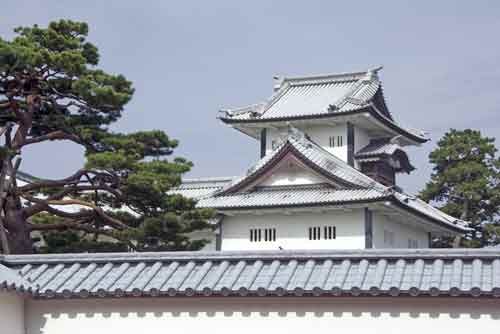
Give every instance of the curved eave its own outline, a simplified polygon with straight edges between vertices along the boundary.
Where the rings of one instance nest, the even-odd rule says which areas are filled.
[[[369,106],[364,106],[357,109],[341,112],[323,113],[319,114],[303,115],[288,117],[264,118],[242,119],[236,119],[220,116],[219,119],[226,124],[233,125],[260,124],[264,123],[281,122],[306,120],[315,119],[332,119],[338,117],[354,115],[366,113],[368,112],[371,116],[384,126],[414,142],[420,144],[427,142],[429,139],[425,137],[417,135],[401,127],[377,111],[373,105],[367,105]]]
[[[427,220],[437,225],[442,228],[461,234],[467,233],[471,229],[464,227],[460,226],[437,218],[427,214],[412,207],[406,204],[393,195],[389,199],[392,204],[393,204],[404,210],[405,210],[417,216]]]
[[[405,152],[401,150],[397,150],[394,154],[390,155],[386,153],[370,154],[364,154],[361,156],[355,156],[356,160],[361,163],[366,162],[377,160],[382,160],[387,158],[394,157],[396,154],[401,155],[402,159],[399,159],[402,164],[402,168],[396,169],[396,172],[405,172],[409,174],[410,173],[416,169],[410,162]]]

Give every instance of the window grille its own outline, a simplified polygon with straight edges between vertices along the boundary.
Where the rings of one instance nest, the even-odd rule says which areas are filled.
[[[276,228],[267,228],[263,229],[250,229],[250,242],[272,242],[276,241]]]
[[[308,230],[308,234],[309,240],[329,240],[336,239],[336,227],[334,226],[323,226],[323,228],[318,226],[314,227],[309,227]]]
[[[329,139],[329,146],[331,147],[335,147],[335,138],[334,136],[330,136]]]

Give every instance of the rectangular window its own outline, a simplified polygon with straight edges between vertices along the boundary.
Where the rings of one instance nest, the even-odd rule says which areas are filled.
[[[277,146],[277,142],[276,140],[272,140],[271,142],[271,146],[272,150],[276,149],[278,145]]]
[[[335,138],[334,136],[330,136],[329,139],[329,146],[331,147],[335,147]]]
[[[343,137],[341,136],[337,136],[337,146],[340,147],[343,145]]]
[[[308,234],[309,240],[329,240],[336,239],[336,227],[334,226],[324,226],[322,227],[309,227],[308,230]]]
[[[274,228],[266,228],[264,229],[250,229],[250,242],[271,242],[276,241],[276,229]]]

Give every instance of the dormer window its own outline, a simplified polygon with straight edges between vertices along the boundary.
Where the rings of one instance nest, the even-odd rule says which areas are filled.
[[[336,239],[336,227],[334,226],[325,226],[321,227],[317,226],[315,227],[309,227],[308,232],[309,236],[309,240],[329,240]]]

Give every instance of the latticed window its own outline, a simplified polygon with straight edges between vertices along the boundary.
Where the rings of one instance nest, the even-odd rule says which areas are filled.
[[[276,241],[276,228],[266,228],[262,229],[258,228],[260,229],[250,229],[250,242],[271,242]]]
[[[329,146],[332,147],[341,147],[343,144],[343,136],[329,136]]]
[[[309,240],[327,240],[336,239],[336,227],[334,226],[327,226],[319,227],[321,226],[318,226],[314,227],[310,227],[308,228],[308,232]]]

